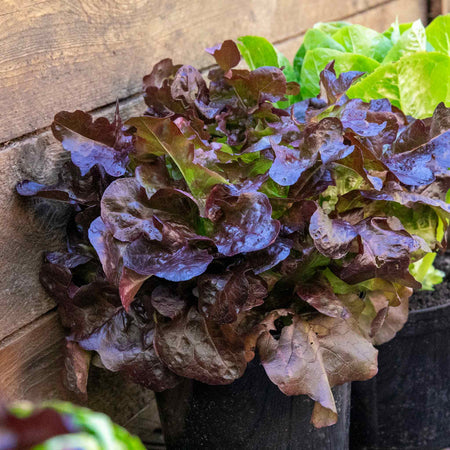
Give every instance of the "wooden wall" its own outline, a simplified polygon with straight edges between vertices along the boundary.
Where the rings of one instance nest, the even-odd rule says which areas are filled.
[[[346,20],[384,30],[397,18],[402,22],[417,19],[428,20],[427,0],[218,0],[166,1],[146,0],[0,0],[0,225],[0,391],[10,399],[71,398],[61,383],[63,335],[52,300],[46,296],[38,281],[38,271],[44,251],[63,248],[66,209],[18,197],[15,193],[15,183],[26,178],[48,183],[53,180],[61,162],[61,150],[47,129],[57,111],[81,109],[111,116],[114,102],[119,99],[123,117],[143,108],[139,95],[142,76],[150,71],[153,64],[164,57],[205,68],[211,64],[211,58],[203,49],[227,38],[235,38],[243,34],[263,35],[275,43],[291,59],[301,42],[303,33],[317,21]],[[159,426],[152,394],[126,382],[119,376],[93,368],[89,385],[89,406],[110,414],[116,420],[139,434]],[[448,0],[439,0],[439,8],[448,8]],[[148,431],[144,437],[152,440]]]

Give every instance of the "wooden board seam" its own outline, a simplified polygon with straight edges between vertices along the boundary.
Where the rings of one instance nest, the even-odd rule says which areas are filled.
[[[3,338],[0,342],[0,351],[5,348],[13,342],[18,339],[27,334],[32,330],[37,327],[39,327],[40,323],[45,321],[53,316],[57,314],[57,308],[53,308],[36,318],[32,321],[22,326],[16,330],[12,333]]]

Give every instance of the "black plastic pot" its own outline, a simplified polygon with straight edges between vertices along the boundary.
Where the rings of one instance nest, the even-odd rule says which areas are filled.
[[[351,437],[351,450],[370,449],[409,449],[420,450],[431,449],[435,450],[450,446],[450,304],[411,312],[408,322],[393,340],[379,347],[379,374],[369,381],[352,383]]]
[[[227,386],[211,386],[190,380],[187,380],[175,389],[156,394],[167,449],[185,449],[246,450],[272,450],[296,449],[309,450],[348,450],[349,437],[350,385],[346,384],[333,389],[339,415],[339,422],[332,427],[316,429],[310,424],[313,402],[306,396],[289,397],[284,395],[267,377],[262,366],[256,362],[251,362],[242,378]]]

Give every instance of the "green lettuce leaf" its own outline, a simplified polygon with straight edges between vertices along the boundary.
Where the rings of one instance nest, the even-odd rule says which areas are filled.
[[[350,98],[359,98],[365,101],[386,98],[395,106],[401,109],[404,113],[417,118],[424,118],[432,115],[437,105],[443,101],[446,105],[450,105],[450,85],[442,80],[450,79],[450,57],[436,52],[420,52],[402,58],[399,62],[382,65],[366,77],[352,86],[347,93]]]
[[[391,50],[392,44],[391,40],[372,29],[358,25],[350,25],[339,30],[333,35],[333,39],[345,48],[345,52],[363,55],[374,59],[380,62],[384,59],[386,54]]]
[[[398,60],[403,57],[417,52],[426,51],[426,40],[425,29],[420,20],[417,20],[406,30],[400,35],[385,57],[382,63],[389,63]]]
[[[319,28],[312,28],[306,32],[301,46],[297,52],[293,63],[294,69],[300,74],[305,57],[306,51],[316,48],[327,48],[337,50],[343,52],[345,51],[344,47],[333,39],[330,35],[326,33]]]
[[[385,36],[390,39],[392,43],[396,43],[402,34],[410,28],[413,24],[412,22],[408,23],[400,24],[398,23],[398,19],[396,19],[396,20],[389,29],[388,29],[382,34]]]
[[[416,262],[411,264],[409,269],[414,278],[422,284],[422,290],[433,290],[434,285],[442,283],[445,273],[440,270],[436,269],[433,265],[436,255],[436,253],[428,253],[420,260]]]
[[[447,15],[439,16],[434,19],[426,28],[426,37],[427,41],[433,48],[436,51],[444,54],[450,56],[450,14]]]

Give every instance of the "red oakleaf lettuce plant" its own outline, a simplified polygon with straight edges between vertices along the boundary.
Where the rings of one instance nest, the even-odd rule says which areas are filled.
[[[46,197],[71,203],[73,214],[67,229],[67,252],[48,253],[40,277],[49,294],[57,301],[62,321],[68,332],[67,366],[79,374],[88,372],[88,352],[95,351],[106,369],[123,372],[138,383],[157,391],[173,387],[185,376],[208,384],[227,384],[240,377],[257,353],[270,379],[287,395],[307,394],[316,402],[311,422],[318,428],[336,423],[337,413],[331,388],[344,382],[369,379],[377,373],[377,350],[372,346],[391,339],[406,321],[409,295],[420,285],[409,272],[409,265],[442,246],[438,232],[447,226],[450,207],[436,196],[450,165],[450,112],[442,103],[429,119],[413,120],[385,100],[349,100],[344,92],[363,74],[351,71],[336,78],[331,62],[321,74],[321,94],[282,110],[276,106],[298,92],[298,85],[287,82],[280,68],[235,69],[241,57],[233,41],[208,49],[219,65],[208,73],[209,84],[197,69],[162,60],[144,80],[145,100],[148,110],[122,124],[118,111],[112,124],[79,111],[58,113],[51,129],[71,156],[55,185],[45,186],[26,180],[17,187],[20,194]],[[80,376],[72,376],[71,388],[86,391]]]

